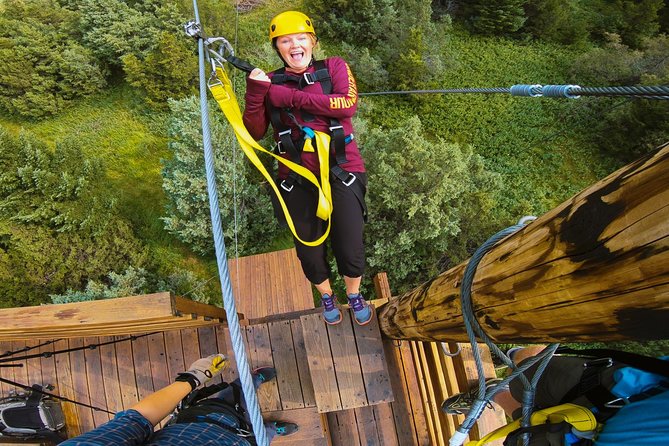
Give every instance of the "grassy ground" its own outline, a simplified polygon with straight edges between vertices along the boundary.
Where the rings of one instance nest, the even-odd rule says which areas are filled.
[[[0,117],[0,125],[16,133],[23,129],[30,131],[49,144],[54,145],[61,140],[75,137],[80,143],[82,150],[90,155],[102,158],[107,168],[110,189],[119,195],[122,215],[131,222],[138,237],[146,243],[158,264],[167,271],[178,268],[186,268],[205,278],[216,271],[210,260],[200,258],[192,253],[164,230],[160,218],[163,214],[165,198],[162,188],[161,159],[171,156],[167,146],[164,116],[147,112],[131,88],[124,84],[109,88],[100,94],[82,101],[73,107],[53,118],[32,122]]]

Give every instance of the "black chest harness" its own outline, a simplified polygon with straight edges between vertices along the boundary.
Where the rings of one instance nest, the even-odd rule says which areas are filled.
[[[312,137],[314,132],[310,128],[301,126],[297,121],[291,108],[285,108],[281,109],[274,107],[269,104],[271,124],[278,133],[279,138],[275,151],[280,154],[288,153],[291,160],[297,164],[301,164],[301,156],[304,143],[304,137]],[[349,186],[356,180],[356,176],[352,173],[346,171],[340,166],[347,162],[345,150],[347,144],[353,140],[354,134],[346,136],[342,125],[336,118],[329,118],[330,148],[330,153],[334,153],[330,171],[333,176]],[[300,91],[309,84],[320,83],[323,93],[327,95],[332,92],[332,84],[330,75],[323,60],[314,60],[313,65],[316,70],[312,73],[306,72],[300,76],[285,73],[285,68],[277,69],[271,80],[272,84],[281,85],[289,82],[296,83]],[[293,141],[291,128],[281,120],[281,112],[286,114],[295,125],[301,130],[302,136],[298,141]],[[299,181],[299,176],[292,170],[287,178],[280,183],[281,187],[289,193],[292,189],[295,183]],[[299,110],[303,122],[309,122],[314,120],[315,116],[304,110]]]

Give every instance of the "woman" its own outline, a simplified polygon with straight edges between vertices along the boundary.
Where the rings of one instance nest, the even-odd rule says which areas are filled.
[[[331,182],[333,207],[330,238],[339,273],[343,276],[350,306],[354,311],[355,321],[362,326],[372,319],[372,311],[360,293],[360,284],[365,265],[363,238],[363,228],[366,212],[364,199],[367,181],[364,163],[354,139],[351,119],[357,108],[357,87],[349,67],[343,59],[336,57],[317,62],[312,56],[317,40],[312,22],[306,15],[296,11],[286,11],[274,17],[270,24],[269,39],[285,66],[268,74],[257,68],[247,78],[246,106],[243,117],[244,123],[250,134],[256,139],[262,138],[271,122],[278,150],[284,157],[300,164],[318,175],[319,163],[316,153],[302,150],[305,136],[313,130],[329,133],[331,137]],[[316,216],[318,194],[315,187],[299,179],[280,163],[278,177],[281,192],[300,237],[306,240],[315,240],[326,231],[326,223]],[[306,277],[321,294],[325,322],[333,325],[341,322],[342,316],[330,283],[326,244],[310,247],[295,239],[296,250]]]

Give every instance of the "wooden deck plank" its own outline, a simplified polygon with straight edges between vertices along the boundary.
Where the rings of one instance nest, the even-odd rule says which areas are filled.
[[[86,373],[85,355],[83,350],[75,351],[69,353],[69,357],[71,366],[73,390],[75,397],[72,399],[87,404],[91,404]],[[80,425],[81,432],[86,432],[93,429],[96,426],[93,418],[92,409],[77,405],[76,408]],[[84,343],[82,338],[73,338],[69,340],[69,348],[83,347]]]
[[[324,430],[322,417],[314,406],[310,408],[305,408],[289,410],[263,412],[263,418],[267,421],[284,421],[296,423],[300,428],[295,434],[285,437],[275,437],[271,443],[272,445],[279,444],[303,445],[303,442],[324,439]]]
[[[400,446],[398,440],[397,431],[395,426],[393,412],[391,403],[383,403],[372,406],[377,426],[377,430],[379,437],[379,446]]]
[[[137,388],[136,376],[133,355],[133,347],[134,341],[129,340],[126,336],[114,336],[115,340],[125,339],[115,344],[116,357],[120,391],[123,408],[125,411],[139,401],[139,394]]]
[[[39,357],[37,358],[26,359],[26,365],[28,377],[27,383],[30,385],[36,384],[44,386],[44,385],[49,384],[44,382],[41,369],[41,362]],[[39,349],[38,345],[42,343],[42,342],[35,340],[27,340],[26,343],[26,347],[31,349],[25,352],[26,356],[27,355],[39,354]]]
[[[177,330],[172,330],[164,332],[165,349],[168,371],[167,370],[168,376],[174,378],[179,373],[184,371],[188,368],[184,362],[184,351],[180,332]]]
[[[115,344],[104,345],[99,347],[100,351],[102,375],[104,384],[104,393],[106,398],[108,410],[115,413],[123,410],[123,401],[121,395],[120,384],[116,354]],[[100,343],[114,341],[114,337],[100,337]]]
[[[262,324],[249,327],[252,330],[248,333],[253,336],[254,345],[253,360],[253,368],[268,366],[275,366],[272,353],[272,349],[270,341],[269,328],[267,324]],[[274,411],[283,409],[282,408],[277,381],[278,380],[274,379],[263,384],[258,390],[258,396],[261,401],[261,409],[264,411]]]
[[[311,377],[313,383],[319,383],[314,388],[314,394],[319,413],[337,411],[342,409],[342,404],[339,393],[328,335],[325,322],[323,321],[321,313],[300,316]]]
[[[210,327],[202,327],[197,329],[200,349],[200,357],[206,357],[218,353],[218,348],[216,342],[216,338],[215,331],[213,327],[209,326]]]
[[[354,409],[348,409],[346,410],[337,411],[330,414],[328,414],[328,421],[332,432],[336,427],[336,435],[333,435],[333,445],[350,446],[356,446],[361,445],[360,438],[358,431],[357,422]]]
[[[368,404],[359,360],[356,345],[355,333],[353,332],[351,311],[343,311],[343,320],[337,325],[327,327],[335,372],[343,409],[349,409],[364,406]]]
[[[214,326],[207,327],[202,327],[197,329],[198,339],[200,350],[200,357],[206,357],[220,352],[218,348],[216,335],[216,331]],[[212,383],[216,383],[220,382],[220,377],[215,379]],[[190,363],[185,365],[187,368],[190,364]]]
[[[181,329],[181,334],[184,359],[184,369],[186,369],[194,362],[200,358],[200,352],[198,332],[196,328]]]
[[[42,378],[44,385],[50,384],[57,387],[57,378],[55,356],[50,356],[46,357],[42,356],[39,360],[40,363],[39,366],[41,368]],[[36,353],[47,354],[52,354],[54,351],[54,343],[50,343],[41,346]]]
[[[104,390],[104,382],[102,372],[102,367],[99,347],[94,349],[85,349],[86,372],[91,401],[93,405],[103,409],[107,407],[107,403]],[[99,410],[93,410],[93,416],[96,427],[101,425],[109,421],[109,414]],[[84,341],[86,345],[96,344],[100,342],[98,337],[85,337]]]
[[[415,362],[417,366],[418,375],[426,378],[419,380],[419,385],[423,401],[425,405],[425,411],[427,422],[428,431],[431,439],[431,444],[438,446],[443,446],[443,442],[445,437],[440,424],[437,404],[434,389],[429,380],[429,368],[424,347],[424,343],[420,342],[411,342],[410,344]]]
[[[399,445],[417,445],[416,430],[415,425],[416,421],[413,414],[409,394],[409,388],[406,383],[400,348],[393,340],[384,340],[383,342],[385,353],[385,357],[388,365],[389,375],[395,398],[395,402],[391,403],[398,439]]]
[[[23,331],[14,331],[11,335],[0,333],[0,339],[4,338],[25,340],[26,339],[42,339],[46,340],[56,338],[68,338],[86,336],[96,336],[100,335],[105,336],[140,334],[150,331],[161,331],[180,328],[188,328],[206,326],[212,326],[221,322],[217,319],[206,320],[202,317],[194,319],[189,317],[184,316],[163,320],[159,323],[150,323],[140,322],[134,325],[128,325],[121,327],[117,327],[104,325],[95,327],[68,327],[60,329],[52,329],[46,328],[36,333],[27,330]]]
[[[225,382],[233,382],[237,377],[237,370],[234,356],[228,350],[228,344],[227,337],[229,336],[226,331],[226,327],[222,325],[215,326],[215,330],[218,352],[225,354],[228,358],[228,364],[221,374],[221,380]]]
[[[173,382],[174,377],[169,376],[168,372],[168,368],[164,337],[163,333],[155,333],[147,336],[150,368],[154,391],[160,390]]]
[[[439,383],[439,394],[442,401],[448,397],[459,392],[459,387],[457,387],[457,378],[454,371],[453,358],[445,355],[443,352],[443,347],[441,343],[431,343],[432,354],[436,358],[435,365],[435,371],[438,376],[434,377]],[[440,418],[450,437],[453,434],[461,422],[461,417],[446,414],[440,410]]]
[[[225,353],[228,357],[230,361],[228,369],[224,372],[227,379],[227,382],[231,382],[238,378],[239,376],[237,364],[237,359],[234,352],[231,335],[230,336],[229,328],[225,327],[224,326],[223,330],[225,337],[224,341],[225,343]],[[242,328],[241,333],[242,340],[245,346],[247,345],[246,336],[246,331]]]
[[[305,407],[316,407],[316,402],[314,392],[314,388],[311,375],[309,369],[309,363],[305,346],[304,335],[302,328],[302,322],[299,318],[290,320],[291,329],[295,351],[296,360],[298,368],[299,378],[301,384],[303,400]]]
[[[286,274],[268,274],[270,290],[270,299],[272,303],[272,314],[282,314],[287,312],[293,308],[290,297],[285,295],[285,289],[290,287],[289,281]],[[267,257],[267,271],[282,271],[282,266],[280,263],[279,255],[276,252]]]
[[[13,381],[13,374],[12,367],[0,367],[0,377]],[[6,341],[0,341],[0,355],[4,355],[10,352],[11,348],[10,342]],[[0,396],[4,397],[8,395],[9,391],[12,386],[2,382],[0,382]],[[4,356],[3,359],[8,359],[10,356]],[[4,363],[7,364],[12,364],[10,363]]]
[[[430,437],[430,445],[441,446],[439,440],[441,437],[437,435],[437,428],[434,422],[433,413],[431,409],[431,405],[433,397],[429,392],[426,380],[422,379],[418,381],[418,385],[424,406],[425,414],[425,419],[427,422],[427,430]],[[419,342],[409,342],[415,362],[418,376],[424,376],[426,369],[424,357],[418,349]]]
[[[354,409],[357,427],[361,445],[377,445],[380,443],[377,423],[374,417],[374,412],[372,407],[368,406]]]
[[[133,342],[133,349],[132,349],[136,383],[137,385],[137,392],[139,400],[146,398],[149,395],[154,392],[153,381],[151,374],[151,368],[148,341],[147,336],[136,338]]]
[[[74,391],[70,361],[70,355],[67,353],[61,353],[50,358],[53,363],[56,389],[55,392],[59,395],[72,400],[77,400],[77,396]],[[83,433],[82,426],[77,409],[77,406],[73,403],[62,401],[61,406],[66,422],[66,430],[69,437],[77,436]],[[53,345],[42,347],[51,351],[62,350],[66,350],[70,347],[67,340],[57,340]]]
[[[364,384],[368,404],[371,405],[383,402],[390,402],[394,400],[393,394],[383,350],[383,346],[377,318],[374,314],[372,321],[366,325],[361,326],[354,322],[353,326]],[[374,312],[373,306],[370,306]]]
[[[405,378],[411,405],[411,413],[416,421],[414,424],[416,431],[416,437],[419,444],[428,444],[429,440],[429,435],[427,431],[425,419],[426,417],[420,396],[418,382],[421,378],[416,374],[416,370],[410,346],[408,342],[402,342],[399,349],[401,355]]]
[[[14,381],[20,384],[27,384],[29,380],[28,377],[28,369],[26,360],[21,360],[17,361],[12,361],[13,364],[19,364],[22,366],[13,368],[14,376]],[[26,341],[11,341],[11,350],[14,351],[23,350],[26,346]],[[24,356],[24,352],[14,355],[15,357]],[[18,391],[23,389],[15,389]]]
[[[283,409],[296,409],[305,407],[302,392],[301,385],[293,341],[290,321],[282,321],[268,323],[272,354],[277,374],[276,382],[278,387],[281,404]]]

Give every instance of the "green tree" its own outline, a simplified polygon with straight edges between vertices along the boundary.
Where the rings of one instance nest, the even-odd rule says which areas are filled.
[[[461,12],[475,33],[486,35],[513,34],[522,27],[526,20],[525,13],[523,7],[527,0],[473,0],[462,5]]]
[[[424,136],[420,120],[413,116],[404,125],[391,129],[373,129],[367,132],[361,142],[369,171],[369,202],[370,221],[366,229],[368,263],[372,272],[383,270],[388,272],[391,283],[406,289],[435,274],[443,263],[445,253],[449,250],[453,261],[471,242],[468,236],[479,233],[475,230],[493,222],[482,219],[492,207],[498,178],[484,169],[482,159],[473,153],[471,148],[439,140],[431,141]],[[464,225],[472,225],[463,236],[462,230]]]
[[[562,0],[528,0],[524,7],[527,18],[522,30],[540,39],[566,44],[582,43],[586,41],[589,36],[589,32],[586,18],[580,9],[580,2],[573,0],[566,1]]]
[[[593,0],[588,8],[590,13],[589,19],[592,23],[594,37],[605,40],[607,34],[614,33],[620,35],[624,44],[634,48],[640,47],[645,39],[656,35],[660,27],[660,18],[659,14],[664,5],[664,0],[640,0],[636,1],[626,0]]]
[[[442,64],[438,48],[433,44],[429,44],[437,38],[435,28],[431,22],[432,10],[430,1],[422,0],[413,0],[409,1],[398,2],[397,8],[403,12],[399,16],[398,31],[387,36],[387,49],[385,58],[388,64],[391,82],[394,87],[401,90],[410,89],[423,89],[434,87],[433,82],[442,70]]]
[[[194,45],[189,41],[172,33],[164,31],[159,36],[157,46],[142,59],[133,54],[125,55],[122,59],[128,82],[145,93],[145,99],[149,105],[160,108],[167,107],[168,98],[180,99],[188,95],[195,93],[198,73],[198,57],[193,53]]]
[[[171,291],[177,295],[182,296],[187,295],[193,300],[204,303],[208,303],[209,299],[204,292],[203,286],[204,282],[196,278],[194,274],[188,271],[178,271],[165,278],[159,278],[142,268],[129,267],[122,273],[111,272],[101,281],[89,280],[83,291],[69,289],[63,294],[50,294],[52,303],[57,304],[105,299],[122,297],[167,291]]]
[[[166,229],[197,252],[210,255],[214,250],[202,144],[200,109],[198,100],[192,97],[181,100],[170,100],[171,116],[169,122],[169,147],[173,154],[172,158],[164,161],[163,184],[168,200],[166,215],[163,219]],[[261,253],[277,234],[278,228],[266,189],[253,174],[249,163],[245,163],[230,128],[220,122],[221,112],[212,110],[210,127],[216,160],[215,165],[220,211],[226,245],[231,247],[235,241],[241,254]]]
[[[83,231],[97,233],[102,232],[116,214],[116,198],[108,189],[103,166],[100,160],[85,158],[76,141],[71,140],[57,143],[55,150],[51,150],[43,143],[25,131],[18,138],[14,138],[4,131],[0,131],[0,164],[2,171],[0,178],[0,211],[12,221],[21,223],[42,225],[61,232]]]
[[[42,117],[59,112],[77,98],[91,95],[105,86],[104,73],[90,51],[76,42],[79,38],[76,28],[77,13],[62,8],[54,1],[24,1],[9,0],[0,12],[0,101],[0,107],[10,113],[36,118]]]
[[[117,0],[82,0],[81,5],[82,16],[81,23],[84,44],[94,52],[99,59],[112,66],[121,66],[120,58],[127,54],[141,54],[155,47],[155,40],[156,30],[153,25],[154,17],[131,7],[125,2]]]
[[[609,101],[598,103],[594,106],[600,117],[590,129],[591,140],[605,152],[613,155],[624,163],[630,162],[667,141],[669,130],[669,104],[665,101],[659,100],[639,99],[622,102],[618,100],[614,103]],[[669,85],[669,36],[661,35],[654,38],[645,40],[641,48],[633,50],[614,39],[603,48],[594,49],[576,60],[572,68],[573,76],[593,85]]]
[[[16,223],[0,217],[0,307],[16,307],[40,304],[50,302],[48,295],[62,293],[69,289],[80,289],[90,280],[100,280],[107,271],[123,271],[130,265],[143,266],[146,261],[147,253],[142,243],[136,239],[130,226],[122,220],[115,219],[102,232],[95,234],[80,232],[57,232],[40,225]]]
[[[366,47],[374,47],[386,41],[388,35],[399,32],[397,14],[393,0],[337,0],[326,2],[318,0],[306,0],[304,8],[309,11],[310,17],[314,20],[317,34],[324,37],[351,43],[364,42]]]

